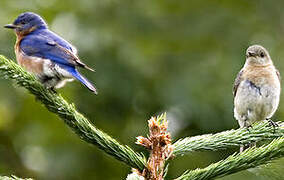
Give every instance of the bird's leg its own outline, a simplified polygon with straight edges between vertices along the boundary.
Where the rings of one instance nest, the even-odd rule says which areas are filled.
[[[256,145],[256,142],[251,142],[253,143],[244,144],[240,146],[240,153],[241,153],[247,149]],[[248,123],[247,118],[247,117],[243,119],[244,121],[243,128],[244,126],[249,133],[250,133],[250,128],[252,128],[252,125]]]
[[[256,142],[252,143],[246,144],[240,146],[240,153],[241,153],[247,149],[253,147],[255,143]]]
[[[251,142],[253,143],[248,144],[249,148],[254,147],[256,146],[256,142]]]
[[[51,88],[46,88],[48,89],[54,93],[57,94],[57,92],[54,87],[49,87]]]
[[[243,145],[240,146],[240,153],[241,153],[247,149],[249,148],[256,147],[256,142],[251,142],[251,143]]]
[[[43,84],[46,88],[47,89],[56,94],[57,94],[57,92],[54,86],[51,86],[51,84],[50,84],[47,83]]]
[[[246,114],[242,115],[242,121],[243,121],[242,125],[239,126],[244,127],[246,128],[249,133],[251,131],[248,129],[253,127],[251,125],[248,121],[248,117],[251,112],[251,109],[248,109]]]
[[[250,133],[250,128],[253,128],[251,127],[253,126],[250,125],[246,126],[247,131]]]
[[[241,145],[240,148],[240,153],[242,153],[246,148],[246,146],[245,145]]]
[[[247,131],[250,132],[250,129],[248,129],[253,127],[249,124],[248,123],[246,118],[244,121],[244,127],[246,127]]]
[[[49,76],[43,75],[39,77],[39,78],[41,82],[46,88],[47,89],[57,94],[57,90],[56,92],[55,87],[54,85],[58,82],[59,78],[60,77],[54,76]]]

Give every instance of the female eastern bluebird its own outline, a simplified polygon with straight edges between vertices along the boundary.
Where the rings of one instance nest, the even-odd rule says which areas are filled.
[[[234,116],[238,121],[241,128],[244,127],[249,128],[254,122],[262,120],[267,120],[275,126],[276,124],[272,121],[270,119],[273,115],[277,109],[279,103],[280,97],[281,86],[280,85],[280,75],[278,71],[273,64],[273,63],[267,50],[263,47],[259,45],[253,45],[248,48],[246,52],[246,62],[244,66],[238,74],[234,84],[233,90],[234,98]],[[241,146],[240,152],[251,145],[245,146]]]
[[[46,22],[37,14],[31,12],[27,12],[19,15],[13,23],[3,26],[6,28],[14,29],[17,37],[15,48],[15,52],[18,63],[28,71],[35,74],[46,87],[51,89],[63,87],[65,83],[71,81],[75,78],[87,87],[91,91],[97,94],[96,88],[84,77],[77,71],[76,67],[80,67],[94,71],[83,63],[80,60],[77,55],[77,50],[65,40],[48,29]]]

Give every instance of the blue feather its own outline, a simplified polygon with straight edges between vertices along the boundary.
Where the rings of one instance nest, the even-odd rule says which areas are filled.
[[[97,94],[97,91],[93,84],[82,75],[73,67],[61,65],[59,66],[69,72],[72,76],[78,80],[84,85],[88,88],[88,89],[96,94]]]

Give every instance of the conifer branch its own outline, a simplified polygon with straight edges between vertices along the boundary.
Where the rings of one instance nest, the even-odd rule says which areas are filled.
[[[171,151],[163,150],[165,155],[160,164],[163,171],[165,161],[171,156],[173,147],[173,155],[182,155],[193,151],[216,150],[239,146],[242,144],[247,144],[256,141],[269,140],[278,138],[272,141],[269,145],[250,149],[240,154],[234,154],[226,159],[213,164],[203,169],[198,169],[184,173],[179,179],[210,179],[222,176],[263,164],[279,157],[283,157],[284,153],[284,123],[278,122],[280,126],[275,128],[269,126],[267,122],[261,122],[256,124],[248,130],[244,129],[231,130],[218,133],[185,138],[180,140],[169,146]],[[140,173],[146,172],[151,168],[147,165],[145,157],[141,154],[134,151],[129,147],[121,144],[111,137],[102,131],[98,129],[86,119],[83,115],[76,111],[74,104],[70,104],[65,101],[62,96],[55,93],[45,88],[37,81],[36,77],[27,72],[15,63],[0,55],[0,75],[7,79],[12,79],[20,86],[26,88],[30,93],[34,94],[37,100],[41,101],[48,110],[56,114],[81,138],[85,141],[98,147],[110,155],[130,166],[137,169]],[[146,147],[151,144],[151,139],[139,137],[137,142]],[[165,133],[163,137],[167,137]],[[160,146],[163,148],[166,146]]]
[[[144,166],[146,162],[145,157],[141,154],[134,151],[129,147],[125,145],[122,145],[114,139],[102,131],[98,129],[92,124],[81,114],[77,111],[74,104],[70,104],[64,100],[62,96],[51,91],[42,86],[40,82],[38,82],[35,76],[27,72],[22,68],[18,65],[12,61],[7,59],[3,56],[0,55],[0,75],[7,79],[11,79],[15,81],[18,85],[25,88],[36,97],[37,100],[41,101],[48,110],[56,114],[82,139],[87,142],[96,146],[101,149],[105,152],[128,165],[131,167],[143,170]]]
[[[12,177],[4,176],[0,176],[0,180],[33,180],[30,178],[20,178],[16,176],[12,175],[10,176]]]
[[[278,138],[272,141],[270,144],[262,146],[258,148],[250,148],[243,152],[239,154],[234,154],[225,159],[218,162],[214,163],[203,169],[198,169],[190,171],[186,171],[185,173],[175,180],[202,180],[213,179],[218,177],[222,177],[239,171],[255,167],[272,161],[273,160],[284,156],[284,137]]]
[[[173,144],[174,148],[174,155],[178,156],[179,155],[183,155],[190,152],[197,151],[212,150],[214,151],[231,147],[238,147],[243,144],[248,144],[252,142],[257,142],[265,140],[269,140],[284,136],[284,122],[277,122],[279,127],[270,126],[268,122],[264,121],[265,122],[260,122],[253,125],[253,127],[248,129],[244,128],[240,128],[235,130],[229,130],[214,134],[210,134],[197,136],[184,138],[179,140]]]

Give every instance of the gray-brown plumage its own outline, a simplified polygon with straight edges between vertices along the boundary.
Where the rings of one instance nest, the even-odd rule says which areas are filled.
[[[247,128],[251,126],[254,122],[264,120],[269,120],[274,114],[278,107],[280,96],[281,87],[280,86],[280,77],[279,73],[276,68],[275,68],[268,52],[265,48],[259,45],[253,45],[248,48],[246,52],[246,61],[244,66],[238,74],[234,84],[233,90],[234,100],[234,116],[238,121],[241,128],[245,127]],[[242,145],[240,151],[243,151],[246,147]],[[252,145],[246,145],[250,147]]]

